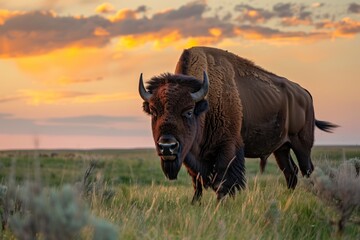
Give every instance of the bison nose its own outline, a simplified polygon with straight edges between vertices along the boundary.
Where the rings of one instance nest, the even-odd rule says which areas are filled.
[[[176,155],[178,152],[179,146],[179,142],[172,136],[165,135],[160,137],[158,142],[157,142],[159,150],[162,155]]]

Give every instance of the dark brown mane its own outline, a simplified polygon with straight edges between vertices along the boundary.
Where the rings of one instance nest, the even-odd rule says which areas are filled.
[[[179,74],[163,73],[163,74],[151,78],[147,83],[148,83],[147,90],[152,93],[152,92],[160,86],[169,83],[182,85],[181,86],[189,87],[193,89],[193,92],[198,91],[201,87],[201,81],[193,77]]]

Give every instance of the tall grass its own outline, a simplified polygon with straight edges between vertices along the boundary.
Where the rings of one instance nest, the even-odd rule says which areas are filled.
[[[215,194],[211,190],[205,191],[200,205],[191,206],[190,202],[193,194],[190,180],[183,168],[180,173],[178,181],[167,181],[162,174],[158,160],[152,150],[114,151],[105,152],[93,152],[89,153],[77,152],[70,158],[65,157],[65,153],[61,152],[54,157],[35,157],[39,162],[40,170],[43,184],[42,188],[57,189],[56,192],[61,192],[64,185],[71,183],[76,190],[75,185],[81,184],[88,187],[86,194],[82,194],[82,205],[90,215],[114,225],[118,233],[118,239],[326,239],[338,237],[331,221],[338,218],[338,210],[324,201],[309,188],[309,181],[300,177],[300,183],[295,191],[288,190],[283,176],[276,166],[275,162],[271,157],[265,174],[259,175],[259,160],[246,160],[248,185],[246,189],[238,194],[235,198],[227,198],[218,204]],[[34,170],[33,159],[23,152],[19,155],[9,157],[6,151],[1,159],[0,175],[3,183],[7,183],[9,169],[12,165],[3,166],[12,158],[17,158],[14,175],[19,185],[33,176],[26,172]],[[360,215],[357,210],[349,217],[349,221],[343,229],[342,237],[346,239],[358,239],[360,232],[359,226],[356,222]],[[81,235],[76,235],[81,239],[103,239],[101,234],[97,235],[86,225]],[[95,159],[102,164],[93,169],[89,178],[84,181],[84,174],[89,170],[88,165]],[[9,227],[2,234],[3,239],[13,239],[15,235]],[[330,160],[332,165],[341,165],[345,154],[341,153],[339,158]],[[319,150],[316,154],[325,155],[327,150],[333,152],[332,148]],[[324,161],[323,157],[314,159],[316,165],[321,165]],[[104,193],[111,190],[111,197],[104,197]],[[49,173],[49,169],[57,173],[53,178]],[[44,194],[44,198],[48,199],[49,195]],[[356,149],[353,157],[360,149]],[[83,188],[79,193],[84,193]]]

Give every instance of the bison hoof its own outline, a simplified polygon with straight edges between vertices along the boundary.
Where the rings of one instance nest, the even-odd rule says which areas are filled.
[[[310,170],[309,168],[306,172],[305,176],[308,178],[309,178],[312,172],[311,168]]]
[[[191,202],[192,205],[198,204],[201,205],[201,196],[194,195]]]
[[[217,201],[220,202],[222,201],[220,200],[223,200],[226,195],[226,193],[222,192],[218,192],[217,195]]]

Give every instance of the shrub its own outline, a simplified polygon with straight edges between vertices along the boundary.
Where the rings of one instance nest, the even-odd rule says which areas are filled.
[[[316,167],[310,178],[313,185],[312,191],[324,202],[334,208],[338,212],[339,216],[337,220],[331,222],[337,224],[337,231],[340,235],[343,233],[345,226],[351,217],[353,213],[360,210],[360,181],[359,173],[360,159],[350,159],[352,160],[346,161],[337,168],[323,168],[326,170]]]
[[[89,210],[76,192],[71,186],[67,185],[58,190],[52,189],[42,189],[38,184],[27,182],[16,190],[8,188],[0,188],[1,204],[3,223],[4,229],[8,218],[8,224],[11,231],[17,239],[47,239],[51,240],[74,239],[80,239],[84,230],[89,228],[93,230],[93,239],[102,239],[107,240],[118,239],[118,233],[116,228],[111,224],[90,214]]]

